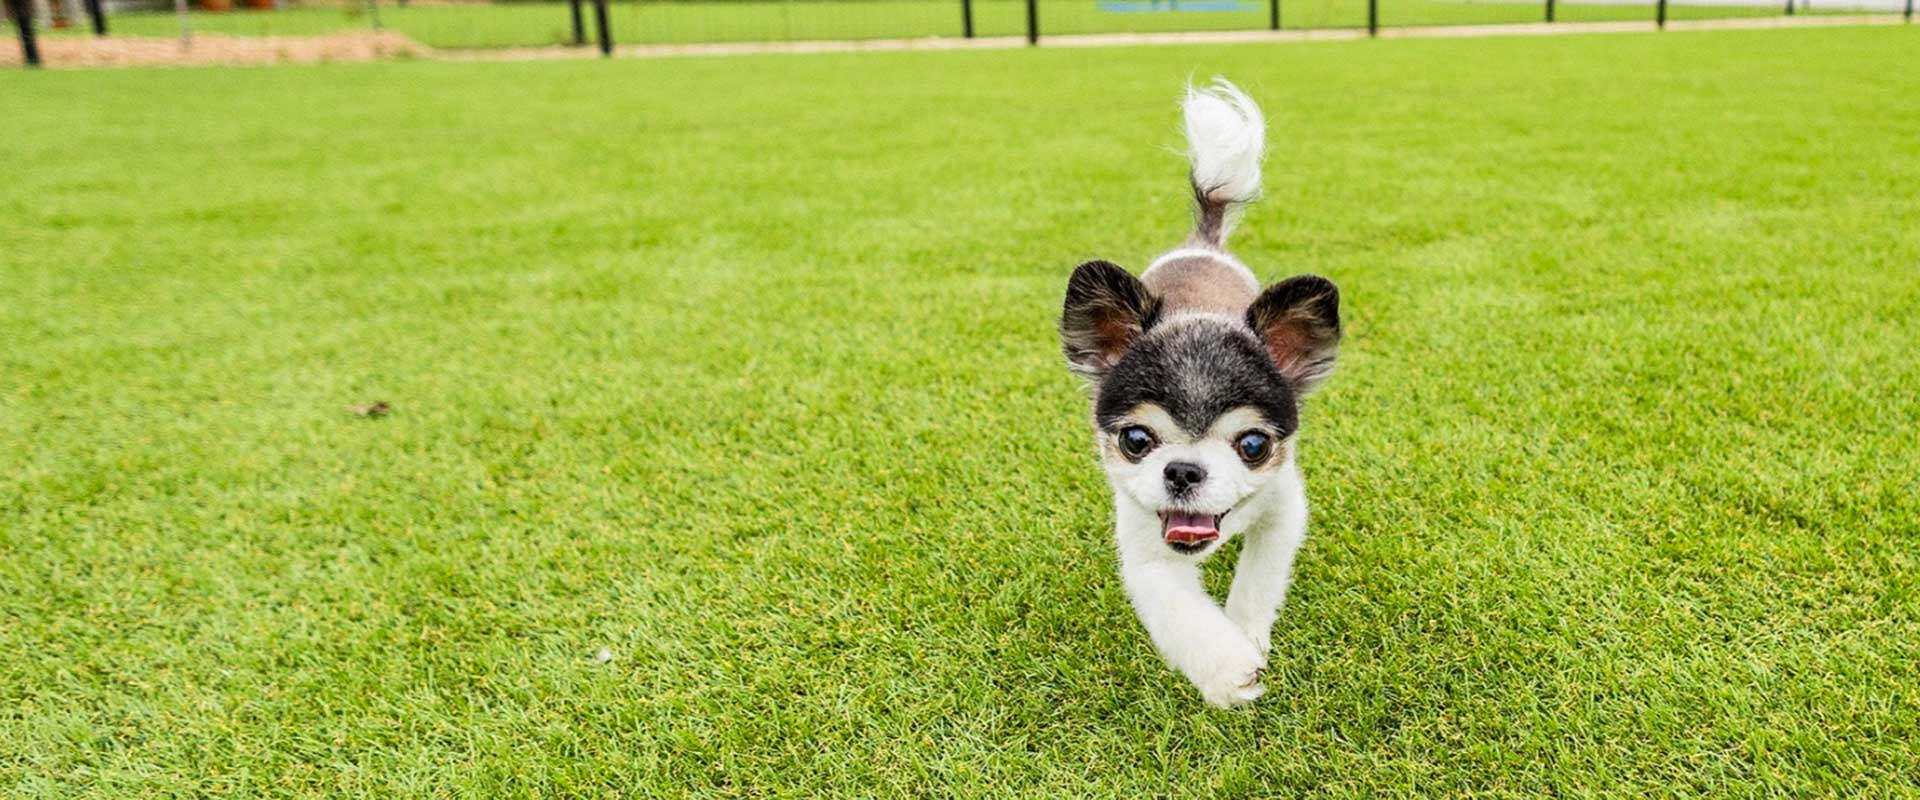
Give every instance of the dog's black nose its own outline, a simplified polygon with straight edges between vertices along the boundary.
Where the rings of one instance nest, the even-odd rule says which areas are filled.
[[[1206,479],[1206,472],[1202,467],[1196,464],[1185,462],[1171,462],[1164,468],[1164,479],[1170,493],[1177,495],[1183,494]]]

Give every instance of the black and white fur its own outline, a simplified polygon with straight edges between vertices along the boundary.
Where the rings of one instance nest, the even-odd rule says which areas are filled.
[[[1067,364],[1091,386],[1096,440],[1114,496],[1120,574],[1137,613],[1164,660],[1192,681],[1208,703],[1224,707],[1258,699],[1272,625],[1287,593],[1294,554],[1304,540],[1307,514],[1303,482],[1293,456],[1301,398],[1331,372],[1340,335],[1338,290],[1326,279],[1304,274],[1262,289],[1251,270],[1224,249],[1225,237],[1240,208],[1257,198],[1265,132],[1262,114],[1249,96],[1223,80],[1205,89],[1189,89],[1183,104],[1198,222],[1188,241],[1155,260],[1138,279],[1113,263],[1094,260],[1078,267],[1070,278],[1059,328]],[[1234,536],[1246,537],[1224,609],[1203,588],[1199,564]]]

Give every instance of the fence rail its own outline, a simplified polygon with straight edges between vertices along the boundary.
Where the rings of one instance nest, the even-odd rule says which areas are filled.
[[[829,40],[1022,37],[1034,45],[1053,35],[1262,30],[1362,29],[1373,35],[1389,27],[1643,21],[1662,28],[1671,20],[1876,12],[1912,17],[1914,0],[1726,0],[551,0],[489,3],[412,0],[332,0],[320,3],[276,0],[204,0],[2,0],[28,66],[39,63],[41,49],[51,41],[76,37],[190,37],[194,33],[244,37],[308,36],[365,30],[390,32],[432,49],[469,49],[591,45],[610,55],[615,44],[676,44]]]

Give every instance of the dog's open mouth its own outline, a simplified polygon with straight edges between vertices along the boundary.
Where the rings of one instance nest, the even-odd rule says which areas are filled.
[[[1167,544],[1177,551],[1185,553],[1197,552],[1220,537],[1219,525],[1225,514],[1207,514],[1179,511],[1162,511],[1160,515],[1163,522],[1163,536]]]

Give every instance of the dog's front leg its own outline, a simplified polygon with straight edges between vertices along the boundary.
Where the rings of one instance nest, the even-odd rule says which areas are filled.
[[[1264,656],[1205,592],[1197,563],[1145,553],[1128,553],[1123,547],[1121,571],[1123,583],[1139,617],[1163,658],[1195,684],[1207,702],[1222,708],[1255,700],[1265,691],[1259,676],[1265,665]]]
[[[1244,633],[1264,657],[1268,653],[1271,628],[1286,597],[1295,554],[1304,540],[1307,512],[1302,484],[1293,466],[1289,464],[1279,478],[1283,482],[1272,510],[1244,534],[1243,550],[1236,568],[1226,604],[1226,614]]]

